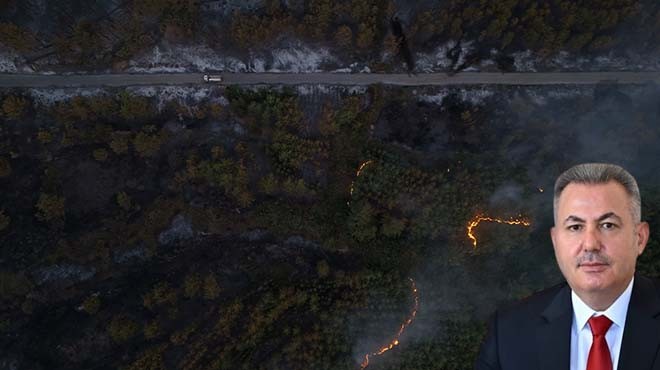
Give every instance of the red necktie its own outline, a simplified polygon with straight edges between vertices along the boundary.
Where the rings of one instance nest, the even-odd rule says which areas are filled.
[[[612,321],[602,314],[601,316],[593,316],[588,320],[593,336],[593,341],[589,352],[587,364],[587,370],[612,370],[613,368],[609,349],[606,340],[605,335],[612,323]]]

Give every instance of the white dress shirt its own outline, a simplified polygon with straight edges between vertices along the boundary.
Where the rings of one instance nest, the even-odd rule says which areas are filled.
[[[607,332],[605,336],[612,360],[613,370],[617,370],[620,351],[627,313],[631,295],[634,277],[622,294],[615,300],[613,304],[604,311],[595,311],[582,301],[574,291],[571,295],[574,314],[571,332],[571,342],[570,365],[570,370],[585,370],[587,363],[589,351],[591,347],[593,339],[592,333],[588,323],[589,317],[604,315],[610,319],[613,323]]]

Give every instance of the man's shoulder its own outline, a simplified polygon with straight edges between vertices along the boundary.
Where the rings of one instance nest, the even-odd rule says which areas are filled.
[[[660,290],[660,278],[656,277],[652,277],[639,274],[635,274],[635,279],[644,280],[654,285],[656,289]]]
[[[515,320],[528,315],[537,315],[543,311],[559,296],[564,295],[565,303],[570,304],[570,289],[565,281],[553,286],[534,293],[527,297],[517,301],[508,304],[502,307],[498,312],[498,316],[503,319],[510,318]]]
[[[498,311],[498,316],[502,319],[510,318],[514,320],[530,314],[536,315],[542,312],[556,300],[559,299],[558,303],[567,309],[571,307],[570,298],[570,286],[564,281],[553,286],[534,293],[527,297],[504,305]],[[638,285],[643,286],[642,290],[648,294],[652,291],[660,300],[660,278],[652,278],[637,274],[635,278]]]
[[[638,285],[644,286],[645,290],[652,290],[660,298],[660,278],[643,276],[645,275],[635,274],[635,280]]]

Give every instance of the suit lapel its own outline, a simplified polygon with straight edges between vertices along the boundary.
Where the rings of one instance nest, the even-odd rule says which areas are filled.
[[[544,370],[569,370],[570,364],[570,342],[571,328],[573,316],[572,302],[570,298],[570,288],[566,285],[560,289],[553,300],[541,314],[542,318],[537,331],[537,342],[539,357],[539,369]]]
[[[623,370],[631,369],[640,370],[651,369],[656,359],[656,354],[660,345],[660,320],[658,316],[660,312],[660,300],[652,282],[649,279],[636,275],[627,314],[620,355],[618,369]]]

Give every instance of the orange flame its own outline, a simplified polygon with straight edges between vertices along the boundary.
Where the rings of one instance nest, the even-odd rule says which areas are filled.
[[[361,370],[365,369],[369,365],[369,361],[370,357],[375,356],[381,355],[386,352],[390,350],[400,344],[399,339],[402,334],[406,328],[410,325],[416,316],[417,312],[419,308],[419,300],[418,291],[415,283],[413,279],[409,278],[414,299],[414,306],[412,311],[410,315],[407,320],[402,323],[399,330],[392,341],[387,345],[374,352],[365,355],[363,362],[361,364]]]
[[[368,160],[360,165],[356,174],[356,177],[359,177],[361,173],[361,172],[365,166],[373,162],[371,161],[373,160]]]
[[[356,173],[355,179],[360,176],[361,173],[364,168],[365,167],[369,164],[373,162],[372,160],[367,160],[360,165]],[[355,180],[354,179],[351,183],[350,188],[350,196],[352,197],[354,190],[354,184]],[[347,204],[350,204],[350,201],[348,201]]]
[[[530,222],[524,219],[512,219],[506,220],[498,218],[486,217],[479,215],[478,214],[475,218],[470,221],[467,227],[467,236],[471,239],[473,243],[473,247],[476,248],[477,244],[477,240],[472,231],[481,221],[495,222],[504,224],[530,226]]]

